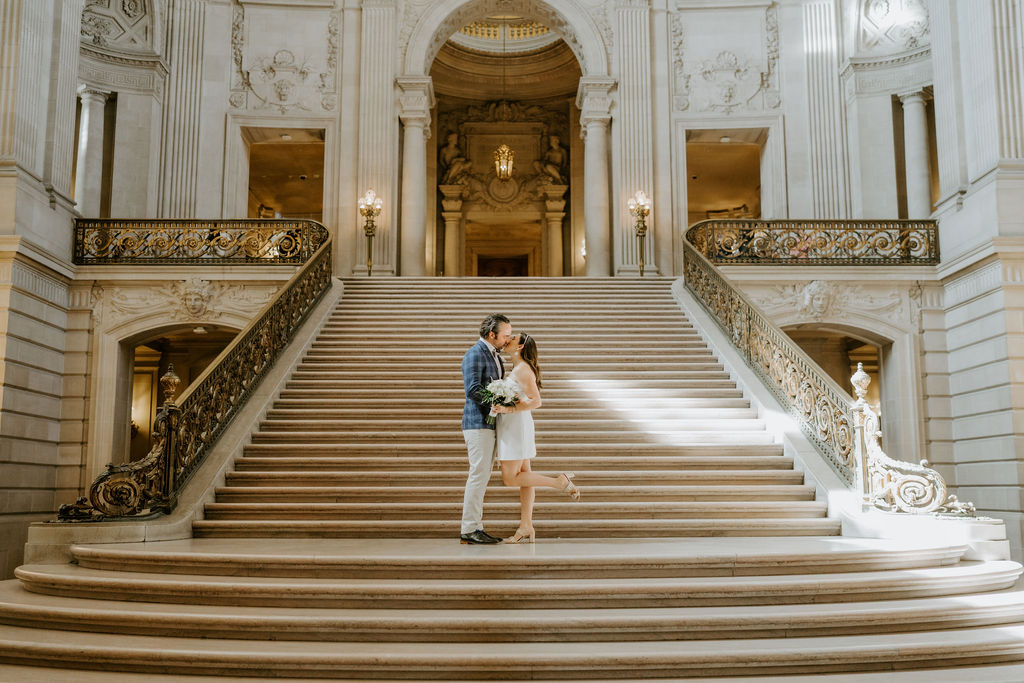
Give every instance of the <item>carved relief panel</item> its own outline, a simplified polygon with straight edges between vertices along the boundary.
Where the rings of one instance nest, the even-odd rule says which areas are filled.
[[[234,5],[232,24],[232,51],[233,69],[231,85],[230,104],[233,108],[280,114],[333,111],[337,105],[337,73],[340,42],[340,15],[322,6],[284,8],[247,3],[242,0]]]
[[[861,0],[858,13],[858,52],[864,54],[889,54],[911,50],[927,46],[930,42],[929,19],[925,0]]]
[[[133,51],[150,51],[154,48],[153,33],[152,0],[86,0],[82,15],[81,32],[82,42],[95,47],[104,48],[126,48]]]
[[[768,3],[763,7],[680,10],[672,14],[671,27],[673,104],[676,111],[725,114],[776,109],[781,105],[778,74],[779,40],[777,9],[776,3]]]

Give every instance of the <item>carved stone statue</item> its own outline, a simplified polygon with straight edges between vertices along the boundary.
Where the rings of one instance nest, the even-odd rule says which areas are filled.
[[[549,136],[549,147],[541,159],[534,162],[534,167],[538,174],[550,178],[551,182],[559,184],[565,184],[564,170],[567,157],[567,152],[565,148],[560,145],[560,138],[555,135]]]
[[[439,155],[443,174],[441,178],[440,184],[447,185],[460,183],[473,165],[465,156],[458,143],[458,133],[448,133],[447,144],[441,148]]]

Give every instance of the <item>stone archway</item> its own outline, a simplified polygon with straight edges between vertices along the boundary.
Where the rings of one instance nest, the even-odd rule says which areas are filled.
[[[404,63],[404,72],[409,76],[426,76],[437,53],[444,41],[465,24],[496,12],[513,13],[538,20],[559,33],[575,54],[581,66],[583,77],[606,77],[608,73],[608,48],[594,19],[581,7],[574,2],[561,3],[560,10],[544,0],[517,0],[512,2],[497,0],[443,0],[442,2],[432,3],[416,23],[408,40]]]
[[[584,191],[584,218],[587,254],[587,276],[611,276],[611,252],[609,187],[610,181],[609,129],[611,118],[611,92],[616,82],[608,76],[608,45],[592,16],[574,2],[568,2],[558,8],[541,0],[514,0],[510,2],[495,0],[444,0],[430,5],[418,19],[405,40],[404,74],[396,80],[400,90],[399,117],[404,127],[401,181],[401,255],[403,275],[421,276],[426,274],[426,142],[434,99],[432,82],[428,74],[434,59],[445,40],[466,24],[494,13],[513,13],[545,23],[559,34],[576,56],[582,72],[577,96],[585,142]]]

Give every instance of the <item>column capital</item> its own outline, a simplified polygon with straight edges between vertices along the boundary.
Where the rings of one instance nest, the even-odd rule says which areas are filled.
[[[576,105],[581,111],[581,122],[584,126],[591,120],[598,119],[606,121],[610,119],[610,111],[612,102],[611,91],[616,87],[617,83],[616,79],[601,77],[586,77],[580,79],[576,99]]]
[[[913,89],[911,90],[903,91],[896,93],[902,104],[921,102],[919,103],[925,103],[929,98],[928,93],[922,89]]]
[[[396,84],[401,91],[398,99],[399,109],[399,118],[405,126],[422,127],[426,136],[429,137],[430,110],[435,106],[436,101],[434,95],[431,77],[412,76],[396,78]]]
[[[105,103],[111,92],[88,85],[80,85],[77,90],[78,96],[84,101],[92,101],[100,103]]]

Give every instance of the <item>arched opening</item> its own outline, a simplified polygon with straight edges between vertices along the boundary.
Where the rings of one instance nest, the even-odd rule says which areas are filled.
[[[582,194],[583,154],[575,99],[582,70],[573,50],[554,28],[531,16],[494,13],[485,15],[461,26],[439,48],[429,70],[436,99],[433,142],[435,163],[430,181],[434,203],[436,274],[449,276],[528,275],[560,276],[574,274],[574,246],[584,232],[577,196]],[[511,167],[498,166],[498,149],[511,151]]]
[[[893,405],[887,405],[886,401],[898,399],[899,389],[885,386],[891,383],[887,366],[892,354],[893,342],[871,332],[840,326],[824,325],[817,323],[790,325],[783,328],[787,335],[821,367],[838,385],[852,395],[853,391],[850,379],[860,363],[872,379],[865,399],[880,417],[880,424],[884,435],[886,427],[886,416],[898,419],[899,412]]]
[[[119,373],[117,397],[119,424],[125,424],[127,429],[116,432],[114,453],[124,453],[124,461],[133,461],[144,457],[152,446],[152,426],[158,410],[165,401],[158,381],[173,363],[175,373],[181,380],[174,398],[180,396],[234,338],[239,330],[232,328],[205,324],[169,327],[137,336],[133,340],[122,343],[123,374]],[[119,435],[123,443],[116,443]]]

